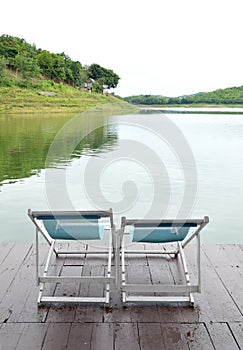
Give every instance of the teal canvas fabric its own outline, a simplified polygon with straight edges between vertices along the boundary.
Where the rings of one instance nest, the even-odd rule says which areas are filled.
[[[132,242],[163,243],[170,242],[181,241],[185,238],[189,231],[190,227],[185,227],[183,226],[178,228],[172,227],[147,227],[149,226],[144,227],[138,226],[139,227],[134,226],[134,229],[130,231],[130,237]]]
[[[103,238],[104,232],[104,226],[100,225],[97,218],[93,219],[94,218],[85,220],[84,218],[81,219],[76,217],[76,218],[54,219],[54,217],[51,219],[49,218],[42,220],[45,227],[51,238],[55,239],[66,240],[98,240]]]

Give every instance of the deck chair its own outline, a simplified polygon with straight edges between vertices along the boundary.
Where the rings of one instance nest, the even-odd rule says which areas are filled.
[[[107,211],[32,211],[29,208],[28,215],[36,227],[36,272],[37,284],[40,288],[37,302],[38,304],[45,303],[83,303],[87,302],[98,303],[109,303],[110,291],[110,285],[115,281],[111,274],[112,240],[115,230],[113,222],[113,214],[111,209]],[[106,275],[98,276],[69,276],[53,275],[51,268],[51,261],[55,254],[57,257],[61,256],[65,258],[81,256],[86,258],[89,253],[95,256],[98,254],[105,258],[105,264],[107,264],[107,271]],[[91,283],[100,283],[104,288],[104,292],[101,297],[93,296],[82,297],[76,296],[54,296],[52,295],[46,296],[44,291],[46,283],[70,283],[68,282],[84,284]],[[44,272],[40,275],[39,248],[39,234],[41,234],[50,246],[44,268]],[[64,241],[67,243],[74,240],[85,242],[84,249],[78,250],[60,249],[60,242]],[[90,249],[90,247],[87,243],[102,242],[105,235],[107,243],[95,246],[95,250]]]
[[[203,219],[199,220],[130,220],[123,217],[121,221],[121,228],[116,243],[117,248],[120,244],[121,254],[121,269],[118,278],[122,295],[122,299],[124,303],[129,302],[149,302],[188,303],[194,307],[194,301],[193,292],[201,293],[201,276],[200,253],[200,232],[210,220],[206,215]],[[161,257],[161,254],[168,254],[172,259],[177,257],[178,263],[184,274],[184,283],[167,285],[163,283],[163,275],[161,272],[161,284],[139,284],[127,283],[127,277],[125,271],[126,259],[135,255],[137,256],[140,254],[146,255],[151,254],[156,255]],[[188,271],[184,249],[194,238],[197,238],[197,245],[195,245],[196,252],[197,280],[197,284],[191,284]],[[118,270],[120,263],[117,257],[116,262],[116,269]],[[130,238],[130,242],[124,242],[127,234]],[[136,249],[131,249],[135,242]],[[144,249],[137,249],[141,244]],[[160,249],[153,249],[156,245]],[[145,247],[149,244],[150,250]],[[167,259],[169,264],[170,259]],[[131,262],[132,269],[132,259]]]

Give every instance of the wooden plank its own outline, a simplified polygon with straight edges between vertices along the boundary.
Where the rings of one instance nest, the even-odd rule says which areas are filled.
[[[29,324],[23,324],[23,331],[20,338],[16,348],[16,350],[25,350],[29,348],[37,350],[41,350],[46,333],[47,332],[48,324],[38,323],[33,323]]]
[[[243,288],[239,287],[243,285],[243,274],[242,263],[243,253],[240,261],[238,256],[236,261],[237,252],[236,254],[237,249],[234,245],[230,250],[221,245],[216,245],[212,246],[208,245],[203,248],[206,255],[212,264],[215,270],[223,284],[225,288],[228,292],[230,296],[234,301],[242,315],[243,313]],[[226,255],[226,248],[228,253]]]
[[[167,255],[158,256],[158,255],[154,256],[148,255],[147,258],[148,263],[151,275],[152,283],[157,284],[169,284],[174,285],[176,280],[178,281],[181,277],[181,274],[178,275],[178,269],[176,264],[176,259],[171,258]],[[158,310],[159,318],[160,322],[168,322],[169,319],[171,323],[172,322],[177,322],[183,319],[181,312],[181,307],[178,307],[178,303],[171,305],[162,304],[158,304]],[[150,248],[154,250],[158,250],[160,245],[154,244]],[[176,267],[173,269],[172,267]]]
[[[135,350],[140,350],[140,345],[138,332],[138,328],[136,323],[125,323],[121,322],[123,323],[118,323],[114,324],[114,342],[115,340],[114,348],[117,350],[126,350],[130,349]]]
[[[5,350],[16,349],[16,347],[21,336],[23,330],[23,324],[11,324],[13,323],[8,324],[4,323],[0,329],[0,348],[1,350]]]
[[[113,328],[113,324],[111,323],[96,323],[98,324],[93,324],[92,331],[92,339],[91,343],[90,350],[98,350],[96,349],[103,350],[110,350],[114,349],[113,345],[114,341]]]
[[[224,245],[220,245],[220,248],[223,250],[231,264],[232,264],[239,268],[241,275],[243,275],[242,264],[243,266],[243,245],[231,244],[226,244]]]
[[[237,350],[239,349],[235,340],[229,328],[227,323],[208,323],[207,322],[206,327],[211,338],[215,349],[226,350],[230,349],[231,350]]]
[[[131,322],[159,322],[159,316],[157,306],[155,302],[146,306],[142,303],[138,303],[132,304],[131,313]],[[134,283],[136,284],[143,283],[151,285],[151,278],[149,269],[148,265],[141,264],[134,261],[133,265],[127,266],[127,277],[128,283]]]
[[[214,268],[203,251],[202,252],[202,294],[195,294],[196,308],[198,312],[197,314],[191,314],[192,318],[190,319],[191,322],[196,321],[211,322],[225,322],[229,321],[231,322],[240,321],[242,317],[239,310],[233,301],[225,287],[222,282],[218,276],[215,272]],[[196,272],[195,263],[193,258],[195,247],[192,245],[186,248],[186,255],[188,259],[190,273],[191,271],[192,281],[195,279]],[[188,313],[185,313],[186,320],[190,317]],[[193,319],[195,316],[198,319]]]
[[[74,266],[75,265],[79,266],[83,266],[85,262],[86,257],[85,254],[74,254],[76,255],[71,254],[70,255],[66,255],[64,265],[70,265]],[[76,242],[69,242],[67,251],[75,251],[79,252],[81,251],[85,251],[87,245],[82,242],[78,241]]]
[[[108,253],[106,254],[86,254],[85,260],[85,264],[92,265],[97,265],[102,266],[100,265],[106,266],[108,263]],[[91,242],[88,244],[87,251],[103,251],[109,248],[105,245],[105,243],[97,241],[93,241],[95,242]]]
[[[55,336],[59,343],[58,347],[71,349],[79,347],[84,348],[100,348],[101,341],[104,337],[104,348],[127,349],[131,349],[162,348],[171,350],[176,349],[238,349],[243,348],[243,340],[242,323],[233,321],[242,320],[242,316],[229,294],[222,277],[223,271],[219,273],[219,262],[223,260],[222,268],[230,269],[230,262],[235,270],[241,272],[236,266],[242,253],[238,247],[218,246],[216,250],[220,250],[218,257],[214,257],[214,250],[205,248],[206,254],[202,253],[203,267],[203,294],[197,297],[197,307],[193,309],[179,306],[136,305],[132,304],[122,308],[121,306],[105,308],[101,305],[89,305],[72,309],[68,307],[58,309],[58,313],[51,310],[50,315],[46,318],[49,308],[36,308],[35,266],[35,249],[28,250],[28,256],[24,255],[19,260],[19,265],[14,267],[17,271],[0,306],[0,310],[5,311],[1,318],[0,331],[0,338],[3,344],[2,350],[7,343],[7,349],[27,349],[30,343],[36,349],[40,348],[49,349],[54,348]],[[135,257],[135,262],[127,264],[128,278],[131,283],[137,282],[154,283],[173,282],[177,277],[180,281],[181,276],[176,260],[168,261],[147,256]],[[97,260],[91,256],[91,260],[86,259],[83,269],[83,274],[94,275],[105,275],[106,268],[105,264],[95,265]],[[73,257],[69,262],[64,258],[54,260],[52,266],[59,273],[62,266],[64,275],[69,275],[69,270],[81,268]],[[86,285],[79,291],[79,295],[101,295],[103,285]],[[195,265],[192,259],[194,247],[188,247],[189,267],[195,276]],[[59,286],[51,286],[53,293],[56,287],[56,294],[63,293]],[[67,293],[73,291],[72,285],[64,286]],[[11,251],[4,261],[10,259]],[[237,251],[231,261],[231,254]],[[225,305],[230,300],[231,305]],[[214,319],[219,322],[211,323]],[[232,309],[234,314],[229,314]],[[47,323],[40,324],[47,321],[52,321]]]
[[[34,282],[34,284],[30,287],[30,292],[27,296],[23,306],[23,308],[21,312],[17,321],[20,322],[45,322],[49,311],[50,310],[50,306],[41,305],[39,308],[37,305],[37,300],[39,291],[39,287],[37,287]],[[56,286],[53,284],[47,284],[45,288],[45,292],[49,295],[53,295],[55,291]],[[61,267],[57,265],[53,267],[53,270],[58,274],[60,270]]]
[[[161,323],[161,330],[164,342],[165,349],[168,350],[188,350],[189,348],[186,337],[183,334],[183,329],[181,328],[181,324],[167,324],[163,323],[162,325]]]
[[[214,347],[208,333],[204,324],[203,323],[200,323],[196,324],[185,324],[181,325],[182,334],[187,341],[190,350],[212,350],[215,348]]]
[[[32,286],[36,284],[35,277],[35,270],[34,266],[28,265],[22,265],[19,270],[7,292],[3,298],[0,307],[0,322],[18,322],[19,317],[20,317],[25,304],[27,298],[32,288]],[[42,321],[42,314],[41,319]]]
[[[59,307],[54,307],[50,308],[47,318],[47,322],[73,322],[75,317],[76,309],[75,305],[70,307],[65,306],[61,306]],[[74,296],[72,297],[80,295],[79,294],[79,283],[60,283],[56,287],[54,295],[57,296],[69,296],[67,297]],[[64,266],[63,265],[62,270],[60,275],[65,276],[75,275],[76,276],[81,276],[82,272],[82,267],[80,266]]]
[[[90,304],[92,305],[77,306],[74,323],[85,322],[102,322],[103,320],[103,307],[97,304],[98,305],[96,305]]]
[[[239,349],[243,349],[243,324],[242,322],[240,323],[229,323],[229,326],[235,340],[239,348]]]
[[[103,318],[104,322],[122,322],[122,323],[126,322],[131,323],[136,321],[137,316],[142,317],[140,312],[143,308],[139,307],[135,310],[134,307],[136,308],[136,305],[129,303],[123,304],[121,298],[122,300],[122,294],[118,291],[111,293],[112,308],[105,308],[104,311]],[[139,255],[132,256],[130,255],[125,255],[126,280],[126,282],[129,282],[128,269],[134,273],[136,266],[142,266],[141,269],[145,266],[147,266],[146,253],[143,256]],[[140,250],[144,249],[144,245],[138,244],[132,244],[133,249],[135,247]],[[143,316],[147,319],[146,314],[150,314],[150,311],[145,308],[143,310],[144,312]],[[114,266],[113,269],[114,272]],[[149,280],[150,283],[150,277]]]
[[[35,267],[35,255],[33,247],[31,247],[26,258],[20,266],[13,281],[4,297],[3,296],[2,302],[0,305],[0,320],[6,320],[9,322],[17,322],[22,321],[29,322],[33,321],[38,322],[43,322],[46,316],[47,310],[42,309],[38,310],[37,309],[36,305],[38,289],[36,286]],[[27,302],[30,295],[35,295],[35,306],[32,310]],[[26,314],[30,314],[35,317],[26,317]]]
[[[10,252],[11,250],[15,244],[13,243],[0,243],[0,264],[2,264],[5,259]]]
[[[18,350],[35,349],[35,350],[42,349],[43,340],[48,326],[47,324],[36,323],[32,324],[18,323],[4,323],[0,330],[0,346],[1,350],[5,350],[16,349]]]
[[[91,323],[78,323],[76,324],[72,324],[69,335],[67,346],[67,350],[80,349],[90,349],[91,343],[92,330],[93,324]]]
[[[31,244],[27,243],[29,244],[15,244],[0,266],[0,283],[1,287],[0,292],[0,303],[1,301],[5,295],[9,287],[13,281],[16,275],[22,264],[26,258],[31,248]]]
[[[42,349],[45,350],[51,350],[55,349],[62,350],[66,350],[69,334],[71,327],[71,323],[50,323],[48,326],[47,332],[45,337],[44,342]]]
[[[76,311],[75,318],[75,322],[103,322],[103,312],[104,308],[103,304],[96,304],[90,305],[78,305]],[[98,297],[103,295],[104,287],[102,284],[82,284],[80,289],[79,296],[84,296],[92,297],[90,296]],[[105,276],[105,265],[91,265],[90,260],[86,261],[84,266],[82,275],[85,276],[98,276],[96,275]]]
[[[120,306],[105,307],[103,311],[103,322],[107,323],[110,322],[114,323],[117,322],[126,323],[130,323],[132,322],[132,318],[131,313],[132,307],[130,306],[123,306],[123,308],[120,304]]]
[[[28,292],[24,301],[22,311],[19,312],[19,317],[17,318],[17,322],[44,322],[49,311],[49,307],[45,306],[37,307],[37,300],[39,292],[39,288],[36,284],[36,280],[35,279],[33,284],[32,282],[29,287],[29,294]],[[27,272],[36,278],[36,247],[34,243],[28,255],[28,258],[24,261],[23,265],[27,267],[27,268],[31,267],[31,269]],[[44,267],[50,247],[46,242],[39,244],[39,265],[40,273],[43,273]],[[54,272],[57,274],[59,273],[61,264],[57,264],[55,259],[55,255],[53,254],[51,266]],[[45,290],[51,295],[53,295],[56,286],[50,284],[46,284]]]
[[[125,265],[133,265],[135,264],[136,266],[141,265],[147,265],[146,254],[146,245],[142,243],[131,243],[126,236],[125,244],[126,245],[124,245],[127,250],[143,250],[145,251],[144,255],[142,254],[125,254]]]
[[[30,250],[28,255],[24,262],[21,266],[13,282],[3,300],[0,306],[0,319],[6,319],[10,322],[44,322],[46,318],[49,308],[45,307],[37,308],[37,298],[39,289],[36,285],[35,255],[35,248]],[[46,245],[41,245],[40,254],[40,263],[44,263],[46,252]],[[49,293],[53,294],[55,286],[47,285],[47,289]],[[53,268],[57,274],[61,265],[53,266]]]
[[[127,283],[137,284],[144,283],[150,285],[152,284],[150,271],[147,260],[146,256],[145,245],[141,244],[134,243],[130,246],[133,249],[145,250],[145,254],[139,255],[133,254],[125,255],[126,282]],[[159,322],[159,316],[157,306],[155,302],[148,305],[144,307],[144,304],[137,302],[133,304],[129,303],[126,304],[130,309],[131,322]],[[129,249],[129,243],[128,247]]]
[[[159,323],[139,323],[138,326],[139,338],[140,346],[141,350],[162,349],[160,350],[166,349],[163,339],[163,337],[161,327]]]

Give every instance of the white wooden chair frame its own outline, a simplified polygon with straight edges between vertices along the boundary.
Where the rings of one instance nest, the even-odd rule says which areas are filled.
[[[70,211],[58,211],[54,212],[46,211],[31,211],[29,208],[28,215],[36,227],[36,280],[39,287],[39,291],[37,303],[39,305],[43,303],[102,303],[109,304],[110,296],[110,285],[115,283],[115,278],[111,274],[111,264],[113,248],[112,240],[115,234],[115,228],[113,222],[113,214],[111,209],[108,211],[80,211],[76,212]],[[110,230],[108,247],[104,247],[103,249],[79,251],[70,251],[58,250],[56,246],[56,242],[61,240],[56,240],[52,238],[47,231],[41,220],[38,220],[37,217],[42,215],[61,216],[64,218],[76,214],[81,216],[90,215],[97,215],[101,217],[110,217]],[[106,254],[107,262],[108,267],[106,276],[54,276],[48,274],[52,259],[54,253],[57,257],[61,255],[65,255],[96,254]],[[105,292],[103,297],[94,297],[90,296],[88,297],[46,296],[43,295],[44,289],[46,283],[70,283],[68,282],[85,283],[101,283],[106,285]],[[44,237],[46,241],[50,246],[45,265],[43,274],[40,276],[39,261],[39,232]]]
[[[187,303],[194,307],[194,301],[193,292],[201,293],[201,272],[200,239],[200,232],[209,223],[209,219],[206,215],[203,219],[199,220],[128,220],[124,217],[122,218],[120,231],[116,238],[115,247],[116,253],[115,257],[116,273],[117,273],[116,278],[117,288],[121,290],[122,294],[122,300],[124,303],[129,302],[146,302]],[[184,273],[185,283],[182,285],[167,285],[155,284],[151,285],[145,284],[130,284],[126,282],[125,267],[125,256],[132,254],[168,254],[177,258],[179,254],[181,258],[180,260]],[[137,222],[147,225],[152,224],[160,225],[160,223],[171,224],[171,225],[175,224],[181,226],[186,223],[188,225],[196,226],[195,230],[192,234],[188,234],[182,242],[172,242],[176,244],[176,248],[172,250],[129,250],[125,248],[124,239],[125,231],[125,227],[133,225]],[[192,285],[190,281],[184,249],[195,236],[197,239],[197,284]],[[121,270],[120,267],[120,259],[118,253],[120,247],[121,251]],[[158,296],[154,295],[154,293],[166,294],[166,295]],[[151,293],[151,296],[143,295],[143,293]],[[136,293],[136,295],[131,295],[128,293]],[[162,245],[166,244],[161,242]]]

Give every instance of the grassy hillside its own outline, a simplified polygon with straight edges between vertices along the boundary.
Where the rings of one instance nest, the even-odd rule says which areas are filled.
[[[22,88],[15,85],[13,77],[11,78],[14,86],[8,87],[0,87],[0,113],[5,113],[7,110],[15,113],[23,112],[24,113],[41,112],[46,111],[55,113],[58,112],[80,112],[101,105],[113,103],[115,105],[114,108],[124,110],[135,109],[130,105],[121,99],[116,98],[111,95],[108,96],[93,92],[91,93],[59,83],[56,83],[52,81],[40,80],[36,84],[32,84],[30,88]],[[39,95],[42,91],[54,93],[54,96]]]
[[[13,87],[0,87],[0,114],[7,111],[18,112],[24,112],[26,113],[36,111],[43,111],[47,110],[50,112],[81,112],[87,109],[100,105],[113,102],[120,105],[121,108],[128,108],[128,104],[121,100],[95,93],[90,93],[78,90],[58,84],[47,90],[55,93],[55,96],[43,96],[38,94],[39,90],[34,88],[28,89]]]

